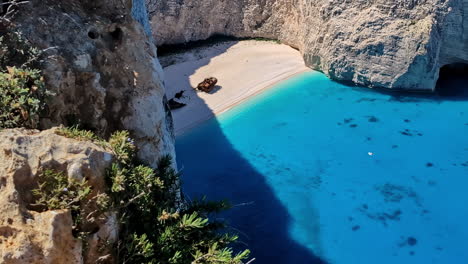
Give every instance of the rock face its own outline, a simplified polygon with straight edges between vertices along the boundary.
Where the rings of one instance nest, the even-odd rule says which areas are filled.
[[[6,264],[41,263],[84,263],[98,263],[97,259],[104,254],[95,252],[107,241],[117,241],[117,225],[110,214],[98,223],[96,231],[89,237],[88,241],[90,250],[85,258],[82,252],[82,243],[72,235],[72,217],[69,211],[59,210],[40,212],[32,210],[29,206],[33,200],[31,190],[37,187],[37,178],[40,172],[46,169],[64,172],[68,177],[77,178],[86,178],[92,187],[94,192],[104,192],[105,182],[104,178],[106,169],[111,165],[113,155],[105,150],[91,143],[83,142],[56,135],[53,129],[41,132],[17,129],[0,131],[0,262]]]
[[[147,0],[155,39],[158,45],[180,43],[208,38],[214,34],[221,34],[239,37],[263,37],[277,39],[301,50],[307,65],[314,69],[322,71],[334,79],[374,87],[417,90],[431,90],[435,88],[440,68],[444,65],[459,62],[468,64],[468,0],[462,0],[388,0],[358,0],[354,1],[334,0],[180,0]]]
[[[159,156],[166,154],[174,155],[172,119],[164,94],[162,70],[156,56],[156,49],[151,38],[146,35],[144,27],[146,16],[144,1],[136,0],[134,6],[132,0],[73,0],[69,1],[51,0],[33,0],[26,4],[22,5],[14,19],[14,25],[27,39],[40,49],[44,49],[45,60],[44,71],[47,87],[57,95],[48,101],[48,112],[42,119],[42,128],[49,128],[59,124],[72,125],[77,123],[84,124],[84,128],[92,129],[102,136],[107,136],[117,130],[129,130],[140,150],[139,157],[154,165]],[[146,30],[149,34],[149,28],[146,20]],[[133,19],[132,14],[139,22]]]

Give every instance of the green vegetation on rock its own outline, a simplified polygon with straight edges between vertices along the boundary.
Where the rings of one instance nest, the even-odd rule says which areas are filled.
[[[92,190],[85,179],[80,180],[74,179],[69,179],[64,173],[51,170],[45,170],[39,175],[38,182],[38,188],[31,191],[37,200],[30,206],[37,211],[60,210],[69,210],[72,216],[73,222],[73,232],[75,236],[85,242],[85,237],[90,233],[83,226],[89,223],[86,218],[87,212],[84,205],[88,203],[92,200],[98,199],[102,200],[102,195],[98,195],[91,197]]]
[[[23,127],[30,128],[37,128],[39,121],[39,115],[45,108],[45,100],[47,96],[51,94],[45,87],[44,80],[39,69],[37,67],[38,60],[40,52],[36,49],[31,47],[28,42],[17,33],[13,32],[8,32],[0,37],[0,129],[5,128]]]
[[[233,263],[239,263],[248,256],[248,250],[236,255],[227,247],[238,238],[236,236],[218,232],[226,226],[221,222],[209,220],[208,215],[230,207],[226,202],[217,203],[202,201],[187,204],[182,201],[178,192],[179,175],[172,167],[171,156],[166,156],[160,159],[155,170],[137,161],[135,157],[135,147],[127,132],[117,132],[111,138],[109,142],[118,160],[109,172],[109,186],[112,186],[110,193],[114,206],[119,208],[120,221],[122,225],[120,234],[122,243],[118,250],[119,262],[124,263]]]
[[[119,225],[119,240],[116,245],[108,244],[109,250],[113,252],[119,263],[145,263],[158,264],[213,263],[239,264],[249,256],[248,250],[235,254],[230,245],[237,240],[238,236],[222,232],[226,227],[225,223],[209,217],[231,207],[227,201],[218,202],[208,201],[205,198],[188,203],[180,197],[178,185],[180,175],[173,169],[170,155],[162,157],[155,169],[145,165],[137,159],[134,143],[125,130],[113,134],[104,146],[114,153],[115,160],[107,174],[108,189],[105,194],[100,194],[96,197],[91,196],[92,191],[85,181],[81,182],[67,179],[62,173],[46,171],[39,179],[39,187],[32,192],[36,198],[35,206],[41,206],[45,209],[70,209],[74,218],[75,226],[74,233],[81,238],[88,234],[84,227],[89,225],[89,219],[82,217],[87,214],[85,206],[92,200],[101,208],[100,214],[117,212]],[[56,131],[57,134],[81,140],[101,141],[92,132],[82,131],[76,128],[63,128]],[[94,218],[100,218],[97,214]]]

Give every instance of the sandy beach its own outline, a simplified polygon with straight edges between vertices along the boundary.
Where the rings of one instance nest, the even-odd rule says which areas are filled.
[[[250,40],[241,42],[233,41],[220,43],[207,47],[198,48],[182,53],[165,56],[160,58],[164,67],[167,98],[172,99],[176,93],[184,90],[184,97],[177,101],[188,105],[180,109],[173,110],[173,115],[176,135],[180,135],[189,129],[212,117],[225,111],[237,104],[283,80],[302,72],[311,70],[304,65],[301,54],[296,50],[288,46],[268,41],[259,41]],[[210,93],[199,92],[192,88],[208,77],[214,77],[218,79],[218,86]]]

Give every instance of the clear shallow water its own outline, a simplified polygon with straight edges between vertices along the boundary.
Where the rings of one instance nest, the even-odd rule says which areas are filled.
[[[207,122],[179,138],[176,145],[179,167],[184,168],[183,187],[189,197],[198,197],[205,194],[211,199],[228,199],[238,206],[225,215],[233,227],[241,231],[241,241],[246,243],[259,263],[381,263],[468,263],[468,191],[468,101],[418,96],[408,97],[385,94],[366,89],[348,87],[331,81],[320,73],[306,73],[289,80],[214,119]]]

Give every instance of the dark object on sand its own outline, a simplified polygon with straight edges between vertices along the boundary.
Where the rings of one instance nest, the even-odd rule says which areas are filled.
[[[204,81],[199,84],[198,83],[197,89],[207,93],[211,92],[214,88],[218,81],[216,78],[212,77],[208,78],[207,77]]]
[[[183,97],[184,91],[184,90],[181,91],[175,94],[175,98],[177,99],[181,99]]]
[[[173,99],[171,99],[168,101],[169,107],[172,111],[173,110],[181,108],[185,106],[186,106],[186,104],[178,102]]]

